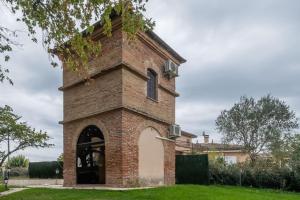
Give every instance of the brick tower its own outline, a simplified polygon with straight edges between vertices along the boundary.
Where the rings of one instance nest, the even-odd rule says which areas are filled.
[[[170,129],[175,122],[175,99],[178,95],[175,90],[175,79],[177,67],[186,61],[152,31],[137,33],[137,40],[129,42],[122,31],[120,19],[116,19],[113,23],[113,30],[112,37],[108,38],[102,35],[101,26],[97,25],[93,36],[95,40],[101,40],[102,46],[101,56],[90,62],[90,73],[94,81],[90,84],[86,85],[80,77],[64,68],[63,73],[63,86],[59,89],[63,91],[64,109],[63,129],[64,135],[64,186],[74,186],[84,184],[103,184],[116,187],[133,187],[145,185],[169,185],[175,183],[175,142],[170,135]]]

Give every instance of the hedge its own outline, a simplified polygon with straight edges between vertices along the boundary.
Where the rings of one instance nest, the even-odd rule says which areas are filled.
[[[226,164],[218,162],[210,161],[209,164],[209,170],[210,182],[211,184],[232,185],[238,185],[251,187],[279,189],[291,191],[296,191],[300,192],[300,174],[294,171],[288,167],[279,167],[275,165],[267,166],[251,166],[248,164],[243,165],[245,166],[240,166],[232,164]]]
[[[63,178],[63,162],[51,161],[53,162],[31,162],[30,161],[28,170],[29,172],[29,177],[32,178]],[[57,175],[56,172],[57,168],[59,171],[59,173]]]

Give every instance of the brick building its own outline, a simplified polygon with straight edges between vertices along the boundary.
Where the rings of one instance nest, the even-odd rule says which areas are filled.
[[[197,135],[184,131],[181,131],[181,136],[177,138],[176,137],[176,142],[175,149],[176,155],[188,155],[193,153],[193,148],[194,142],[193,144],[193,139],[197,138]]]
[[[112,37],[108,38],[103,36],[101,26],[97,23],[93,36],[93,40],[100,40],[102,44],[101,56],[90,61],[89,72],[94,81],[87,85],[83,79],[67,69],[63,67],[63,86],[59,89],[63,91],[64,110],[63,128],[64,134],[64,186],[75,186],[79,184],[103,184],[116,187],[128,187],[144,185],[169,185],[175,183],[175,140],[169,137],[169,126],[175,123],[175,97],[179,96],[175,89],[175,77],[166,76],[164,72],[164,65],[168,61],[178,66],[186,61],[152,31],[138,33],[135,41],[128,41],[126,34],[122,32],[120,19],[114,19]]]

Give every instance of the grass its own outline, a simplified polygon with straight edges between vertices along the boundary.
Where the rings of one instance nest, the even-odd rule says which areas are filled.
[[[207,186],[185,185],[179,185],[181,186],[166,187],[142,190],[120,191],[85,190],[55,189],[29,189],[0,198],[2,200],[170,200],[241,200],[300,200],[300,194],[270,190],[257,189],[223,186]]]
[[[2,192],[6,191],[5,185],[4,184],[0,184],[0,192]]]

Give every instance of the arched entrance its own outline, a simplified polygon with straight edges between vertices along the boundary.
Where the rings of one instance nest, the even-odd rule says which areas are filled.
[[[105,143],[103,134],[99,128],[93,125],[90,125],[83,130],[80,135],[78,139],[77,146],[77,154],[76,158],[77,162],[76,166],[77,176],[77,184],[105,184]]]

